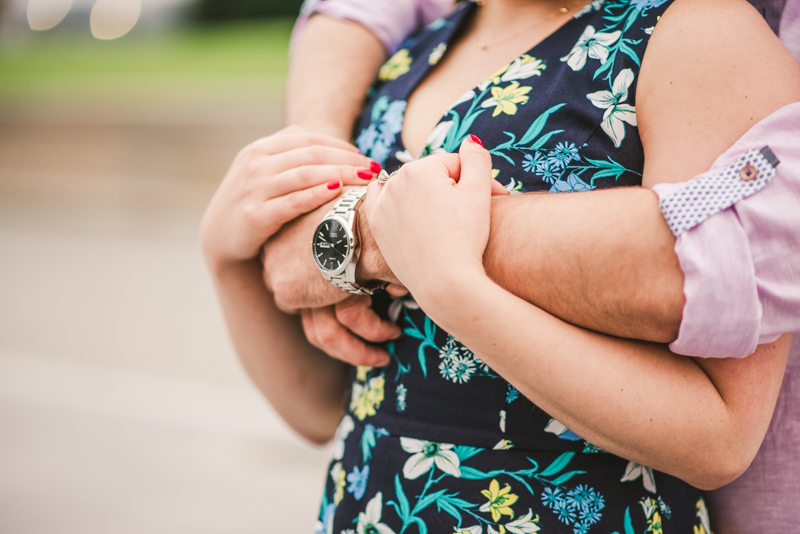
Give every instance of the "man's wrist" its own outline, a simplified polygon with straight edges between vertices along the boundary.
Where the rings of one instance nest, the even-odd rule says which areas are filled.
[[[366,286],[372,285],[377,281],[393,283],[399,283],[386,263],[372,235],[365,209],[366,199],[366,194],[364,200],[359,206],[356,213],[357,221],[357,230],[360,250],[358,263],[356,267],[356,281],[359,285]]]

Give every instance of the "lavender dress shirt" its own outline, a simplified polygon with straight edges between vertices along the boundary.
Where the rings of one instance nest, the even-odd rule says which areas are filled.
[[[770,146],[780,161],[775,178],[761,190],[712,215],[679,236],[674,247],[685,276],[685,308],[678,338],[670,346],[674,352],[699,357],[745,356],[753,352],[757,344],[773,341],[783,332],[796,332],[771,426],[751,467],[736,481],[707,495],[717,534],[783,534],[800,531],[800,344],[800,102],[783,108],[754,127],[714,163],[711,170],[693,179],[701,180],[719,172],[749,149]],[[316,12],[357,22],[371,30],[392,54],[405,37],[418,28],[448,13],[454,4],[453,0],[307,0],[292,39],[297,39],[308,16]],[[796,59],[800,60],[800,0],[751,0]],[[653,188],[662,199],[677,191],[686,184],[662,184]]]

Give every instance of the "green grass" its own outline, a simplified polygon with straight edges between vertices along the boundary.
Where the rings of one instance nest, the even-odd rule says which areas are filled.
[[[288,44],[292,22],[289,18],[253,22],[236,22],[205,26],[192,26],[162,31],[134,32],[114,41],[100,41],[91,37],[87,27],[84,32],[73,28],[47,32],[32,32],[18,42],[5,45],[0,50],[0,96],[14,97],[58,91],[59,86],[73,92],[85,87],[87,91],[95,91],[102,87],[104,91],[124,90],[130,84],[160,85],[176,79],[189,80],[193,78],[208,81],[243,78],[283,80],[288,66]]]

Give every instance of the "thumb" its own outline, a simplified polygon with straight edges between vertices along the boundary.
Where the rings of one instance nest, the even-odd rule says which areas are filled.
[[[492,170],[491,156],[488,151],[484,148],[480,139],[474,135],[469,135],[462,143],[459,152],[461,163],[461,178],[458,184],[463,184],[470,188],[485,189],[487,194],[491,192]]]

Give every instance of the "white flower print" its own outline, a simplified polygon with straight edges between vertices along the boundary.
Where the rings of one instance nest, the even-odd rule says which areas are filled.
[[[621,31],[616,31],[609,33],[597,32],[592,25],[588,25],[585,29],[577,42],[569,53],[560,59],[566,62],[573,71],[579,71],[583,69],[588,58],[598,59],[601,63],[605,63],[609,55],[609,47],[618,41],[622,33]]]
[[[632,481],[638,479],[641,475],[644,488],[652,493],[656,493],[656,483],[654,477],[653,470],[650,468],[633,462],[629,462],[626,468],[626,470],[623,476],[620,480],[624,482]]]
[[[614,141],[615,147],[620,147],[626,135],[624,122],[637,127],[635,107],[625,103],[628,97],[628,91],[634,80],[634,75],[632,69],[624,69],[618,74],[613,83],[612,91],[603,90],[588,94],[587,97],[596,108],[605,109],[602,126],[605,133]]]
[[[441,375],[454,383],[465,383],[469,381],[476,370],[474,359],[468,356],[456,355],[457,356],[445,357],[440,363],[439,368]]]
[[[403,450],[413,455],[404,463],[403,472],[406,479],[415,479],[428,472],[435,466],[445,473],[455,477],[461,477],[460,460],[453,450],[455,445],[431,442],[401,436],[400,440]]]
[[[526,54],[513,61],[499,78],[499,82],[507,82],[515,80],[524,80],[534,76],[541,76],[545,67],[544,63],[540,60]]]
[[[447,45],[444,41],[434,48],[431,52],[428,57],[428,63],[432,66],[436,65],[440,60],[443,56],[447,49]]]
[[[456,528],[454,534],[482,534],[482,528],[479,524],[475,526],[469,527]]]
[[[442,346],[439,352],[440,359],[447,360],[456,358],[461,354],[456,339],[451,335],[449,335],[446,342],[444,346]]]
[[[349,415],[345,415],[342,419],[336,431],[333,443],[332,452],[332,456],[334,460],[342,460],[344,453],[344,443],[346,439],[353,430],[354,428],[354,424],[353,420]]]
[[[426,145],[430,154],[444,152],[442,146],[447,135],[454,123],[453,121],[446,121],[438,123],[432,131],[427,140]]]
[[[592,11],[598,11],[601,7],[604,1],[605,0],[593,0],[588,4],[586,5],[577,12],[576,13],[573,18],[577,19],[584,15],[584,14],[588,13]]]
[[[407,391],[406,387],[402,384],[398,384],[396,388],[396,408],[398,412],[402,412],[406,410],[406,399]]]
[[[538,515],[533,519],[533,513],[530,508],[527,514],[505,525],[507,532],[514,534],[528,534],[537,532],[541,529],[536,523],[538,520]]]
[[[397,322],[403,309],[419,310],[419,306],[410,294],[407,295],[393,298],[388,310],[388,317],[393,322]]]
[[[462,345],[460,347],[460,351],[462,355],[473,360],[476,366],[486,374],[491,374],[492,372],[490,368],[481,358],[476,355],[469,349],[466,346]]]
[[[462,103],[469,101],[475,98],[476,95],[474,90],[469,90],[460,96],[450,107],[453,108],[457,106]]]
[[[700,521],[705,533],[711,534],[710,523],[710,519],[708,510],[703,498],[702,497],[697,501],[696,506],[697,510],[696,515]],[[697,527],[695,527],[695,528],[697,532]]]
[[[378,492],[368,503],[365,512],[359,512],[358,521],[356,530],[357,534],[396,534],[388,525],[380,522],[382,514],[382,492]]]
[[[402,163],[407,163],[415,160],[414,158],[407,149],[402,151],[397,151],[395,154],[395,158]]]
[[[513,443],[509,440],[505,439],[501,439],[493,448],[493,450],[509,450],[513,448]]]

